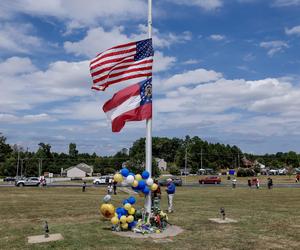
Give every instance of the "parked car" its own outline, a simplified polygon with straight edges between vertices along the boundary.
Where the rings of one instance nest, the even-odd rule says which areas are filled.
[[[166,177],[162,179],[158,180],[158,184],[161,186],[167,186],[167,179],[169,179],[169,178],[173,180],[173,183],[177,186],[182,186],[182,179],[180,177],[170,176],[171,177]]]
[[[111,176],[102,176],[97,178],[96,177],[93,181],[93,184],[98,185],[104,184],[102,185],[108,184],[108,183],[113,181],[113,177]]]
[[[17,179],[14,177],[5,177],[3,180],[3,181],[8,182],[13,182]]]
[[[210,176],[203,178],[199,179],[199,184],[220,184],[221,182],[221,178],[217,176]]]
[[[15,183],[16,186],[38,186],[40,185],[40,181],[38,177],[28,177],[30,178],[18,179],[16,180]]]

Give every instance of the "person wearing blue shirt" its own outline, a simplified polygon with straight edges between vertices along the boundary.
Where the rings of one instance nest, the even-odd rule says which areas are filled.
[[[175,185],[172,180],[173,179],[167,179],[167,187],[166,191],[168,195],[168,212],[171,213],[173,212],[173,200],[176,189]]]

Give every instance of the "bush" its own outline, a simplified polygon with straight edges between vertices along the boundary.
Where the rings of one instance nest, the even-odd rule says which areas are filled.
[[[174,166],[170,166],[169,169],[170,174],[175,175],[179,175],[180,173],[180,171],[178,167],[173,165]]]
[[[256,173],[255,172],[253,169],[249,169],[239,168],[237,172],[237,177],[242,177],[255,176]]]

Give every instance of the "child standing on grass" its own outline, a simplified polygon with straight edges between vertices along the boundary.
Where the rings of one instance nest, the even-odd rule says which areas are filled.
[[[112,183],[109,183],[107,187],[107,194],[111,195],[113,192],[113,190]]]

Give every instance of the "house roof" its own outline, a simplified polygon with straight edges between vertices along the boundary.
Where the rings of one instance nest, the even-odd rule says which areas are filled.
[[[89,173],[93,172],[93,166],[90,166],[84,163],[79,163],[81,164],[78,164],[75,166],[70,167],[65,170],[65,172],[66,172],[73,168],[77,168],[87,173]]]

